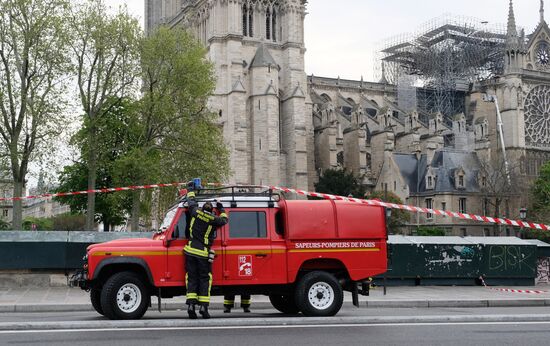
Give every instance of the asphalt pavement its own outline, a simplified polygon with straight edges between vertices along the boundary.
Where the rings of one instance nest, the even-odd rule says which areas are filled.
[[[360,296],[360,305],[377,308],[418,308],[441,307],[509,307],[532,306],[550,306],[550,285],[538,285],[531,287],[492,287],[488,288],[480,286],[406,286],[388,287],[386,296],[381,286],[371,290],[370,296]],[[31,312],[92,311],[89,293],[78,288],[60,287],[0,287],[0,312]],[[177,310],[185,306],[185,296],[168,299],[163,299],[161,303],[162,310]],[[267,296],[252,296],[253,307],[259,309],[272,308]],[[212,297],[212,309],[221,309],[223,302],[223,297]],[[345,294],[344,306],[351,306],[351,295]],[[152,298],[152,309],[158,309],[156,296]],[[512,292],[512,290],[519,291],[526,291],[532,293]]]

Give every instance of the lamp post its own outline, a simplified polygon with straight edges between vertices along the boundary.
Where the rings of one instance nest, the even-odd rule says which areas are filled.
[[[519,212],[520,220],[524,222],[527,220],[527,209],[525,208],[520,208]],[[523,232],[524,228],[523,223],[520,230],[520,238],[524,239],[524,235]]]

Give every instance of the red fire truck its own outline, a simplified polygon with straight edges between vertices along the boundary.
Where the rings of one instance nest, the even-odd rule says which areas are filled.
[[[213,266],[213,280],[212,295],[239,294],[267,295],[274,308],[286,314],[302,314],[306,316],[334,316],[343,305],[343,291],[352,291],[353,303],[358,306],[358,294],[368,295],[368,278],[385,272],[387,267],[387,234],[384,208],[343,201],[323,200],[287,200],[269,190],[261,191],[239,187],[200,191],[196,196],[200,206],[207,201],[222,201],[230,222],[218,230],[213,246],[216,256]],[[184,197],[168,211],[159,232],[150,239],[122,239],[88,246],[83,268],[70,278],[70,284],[90,291],[91,303],[97,312],[111,319],[140,319],[150,306],[151,297],[156,296],[160,305],[161,299],[185,295],[185,257],[182,251],[187,242],[185,236],[188,225],[187,201]]]

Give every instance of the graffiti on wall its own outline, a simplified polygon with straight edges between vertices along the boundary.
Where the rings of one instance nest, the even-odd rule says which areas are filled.
[[[537,272],[536,283],[549,283],[550,281],[550,258],[546,257],[542,257],[544,258],[538,258],[537,263]]]

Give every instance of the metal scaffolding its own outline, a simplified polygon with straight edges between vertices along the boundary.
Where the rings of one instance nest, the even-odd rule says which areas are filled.
[[[425,23],[416,33],[398,36],[385,41],[378,53],[379,70],[374,73],[382,78],[382,71],[387,82],[398,85],[398,104],[407,111],[415,109],[425,116],[440,112],[448,119],[459,113],[464,112],[464,98],[472,83],[490,78],[501,73],[504,66],[504,51],[506,39],[506,25],[490,25],[480,20],[473,18],[445,15]]]

